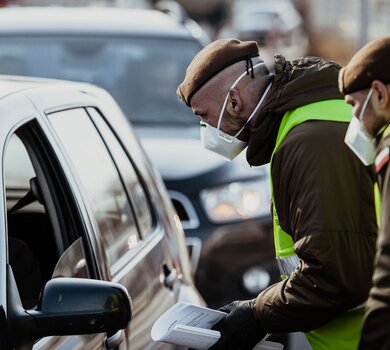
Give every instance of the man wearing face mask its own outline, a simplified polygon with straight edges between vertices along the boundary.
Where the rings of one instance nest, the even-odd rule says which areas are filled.
[[[356,53],[347,66],[340,71],[339,77],[340,89],[345,95],[345,100],[352,105],[356,117],[351,122],[345,140],[350,147],[365,164],[374,164],[381,196],[381,213],[374,273],[373,278],[373,284],[367,304],[367,308],[359,349],[371,350],[390,349],[390,334],[387,326],[390,322],[390,217],[389,213],[390,199],[390,169],[389,165],[390,135],[390,71],[389,67],[390,59],[390,35],[373,41],[369,43]]]
[[[258,47],[255,41],[242,42],[234,39],[222,39],[209,44],[195,57],[187,69],[184,81],[178,88],[178,95],[201,119],[201,141],[205,147],[231,160],[247,147],[246,156],[250,165],[259,166],[270,162],[275,246],[276,255],[283,281],[269,287],[252,300],[234,302],[220,309],[229,314],[214,327],[221,332],[221,337],[211,350],[252,349],[267,333],[304,332],[314,350],[332,349],[339,350],[356,349],[364,311],[362,305],[367,297],[370,285],[375,247],[376,231],[372,175],[344,143],[344,137],[352,114],[337,87],[339,66],[331,61],[315,57],[306,57],[290,62],[280,55],[275,55],[275,73],[271,74],[259,55]]]

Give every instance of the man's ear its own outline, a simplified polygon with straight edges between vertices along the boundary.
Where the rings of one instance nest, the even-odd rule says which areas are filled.
[[[240,114],[242,110],[242,101],[238,90],[234,88],[229,91],[228,95],[228,99],[226,108],[229,114],[236,116],[240,115]]]
[[[371,87],[373,90],[373,97],[372,95],[374,107],[375,108],[379,110],[388,110],[390,106],[389,107],[390,101],[390,95],[387,86],[380,81],[375,79],[372,83]]]

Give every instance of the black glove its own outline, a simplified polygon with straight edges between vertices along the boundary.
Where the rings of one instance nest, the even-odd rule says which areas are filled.
[[[256,319],[255,308],[256,299],[245,301],[235,301],[219,309],[219,310],[227,313],[226,317],[211,328],[221,332],[221,339],[208,350],[251,350],[267,333],[261,326],[260,322]]]

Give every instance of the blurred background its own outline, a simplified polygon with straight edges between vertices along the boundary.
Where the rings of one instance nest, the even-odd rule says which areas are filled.
[[[261,54],[272,70],[273,54],[280,53],[290,60],[306,55],[322,56],[344,65],[359,48],[370,40],[390,33],[390,0],[114,0],[0,0],[0,74],[19,75],[82,81],[100,86],[112,94],[135,129],[148,155],[162,176],[186,235],[193,264],[193,272],[197,287],[210,306],[217,307],[233,300],[250,298],[280,279],[274,256],[268,166],[250,168],[246,161],[244,152],[231,163],[202,148],[199,142],[199,120],[178,99],[175,92],[184,76],[186,67],[199,50],[210,41],[220,38],[235,37],[242,40],[256,40],[260,46]]]
[[[266,59],[275,52],[283,53],[289,60],[305,54],[322,56],[332,59],[341,64],[345,64],[354,52],[366,42],[371,39],[390,33],[390,1],[382,0],[272,0],[176,0],[183,7],[178,11],[183,11],[191,18],[200,24],[209,36],[210,40],[222,37],[240,37],[244,39],[256,39],[265,48],[264,53]],[[99,6],[141,8],[154,8],[162,1],[150,0],[0,0],[0,6]]]
[[[270,215],[269,171],[267,167],[250,168],[243,157],[231,162],[226,162],[201,148],[199,141],[199,123],[190,110],[178,101],[175,92],[184,75],[186,67],[198,51],[207,43],[218,38],[236,37],[242,40],[257,40],[264,60],[272,66],[273,55],[278,52],[290,60],[306,55],[323,56],[344,65],[358,48],[370,40],[390,33],[390,0],[107,0],[0,0],[0,73],[83,81],[101,86],[113,95],[136,130],[149,156],[161,173],[187,236],[194,264],[194,273],[197,285],[209,305],[217,306],[234,299],[251,297],[279,279],[273,256],[272,221]]]
[[[29,76],[82,81],[100,86],[112,94],[133,126],[147,154],[162,176],[185,233],[192,261],[194,279],[198,289],[210,307],[217,307],[238,299],[249,299],[280,279],[274,256],[268,166],[250,168],[243,153],[233,161],[229,162],[202,148],[199,141],[199,120],[177,98],[176,89],[183,79],[186,67],[199,50],[210,41],[220,38],[234,37],[244,40],[256,40],[260,46],[261,54],[272,70],[273,54],[281,54],[290,60],[307,55],[322,56],[344,65],[359,48],[371,39],[390,34],[390,0],[116,0],[0,0],[0,74]],[[298,337],[281,335],[279,341],[286,345],[285,350],[305,349]]]

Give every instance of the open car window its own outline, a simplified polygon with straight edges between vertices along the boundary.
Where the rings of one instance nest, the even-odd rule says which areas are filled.
[[[53,155],[46,157],[38,149],[42,150],[42,139],[38,140],[35,131],[39,128],[31,122],[18,129],[11,137],[6,148],[3,166],[5,178],[5,187],[7,210],[8,261],[12,268],[23,306],[27,309],[34,308],[37,304],[40,291],[44,284],[53,277],[90,277],[87,261],[82,238],[77,236],[78,231],[70,219],[69,208],[65,208],[61,203],[70,202],[64,200],[65,183],[60,183],[58,178],[54,177]],[[61,262],[66,258],[67,269],[61,268]]]

